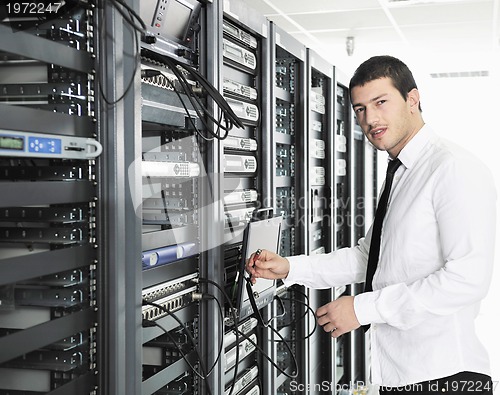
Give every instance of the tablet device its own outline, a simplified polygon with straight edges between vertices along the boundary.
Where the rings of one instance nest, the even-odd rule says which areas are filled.
[[[250,256],[258,250],[268,250],[278,254],[281,236],[282,216],[277,217],[253,219],[248,223],[243,235],[242,258],[240,264],[239,272],[236,280],[238,283],[237,289],[238,289],[236,305],[238,320],[240,321],[252,315],[254,312],[255,307],[259,310],[273,301],[276,291],[276,281],[259,278],[254,285],[248,286],[249,276],[245,269],[246,262]],[[249,295],[249,290],[251,290],[251,295]]]

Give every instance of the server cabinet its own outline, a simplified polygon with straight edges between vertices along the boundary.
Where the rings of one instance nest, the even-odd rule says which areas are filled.
[[[366,178],[368,175],[365,151],[366,145],[363,133],[360,127],[352,119],[351,124],[353,125],[350,144],[352,148],[352,154],[350,163],[351,183],[352,216],[351,233],[352,245],[356,245],[358,240],[365,235],[367,218],[366,213],[370,201],[367,197],[367,193],[366,189],[367,185]],[[351,332],[351,344],[349,360],[350,364],[350,383],[366,382],[364,348],[365,350],[365,331],[361,328]],[[359,283],[350,285],[351,297],[363,292],[364,283]]]
[[[211,19],[214,10],[197,1],[170,1],[140,0],[140,13],[147,27],[141,41],[141,108],[141,126],[136,132],[140,137],[140,155],[136,160],[142,176],[142,196],[135,209],[142,225],[142,258],[138,265],[142,268],[141,313],[143,329],[137,335],[142,341],[142,394],[191,393],[211,393],[214,383],[208,381],[208,376],[216,367],[216,355],[200,338],[201,308],[205,308],[205,319],[219,317],[216,305],[197,301],[196,295],[200,295],[200,274],[205,272],[202,262],[206,259],[208,249],[202,238],[206,229],[201,226],[207,214],[201,210],[207,205],[207,185],[210,181],[207,171],[207,152],[224,135],[224,130],[217,124],[209,105],[215,90],[212,83],[206,77],[204,53],[201,47],[209,34],[207,21]],[[223,340],[219,337],[218,342],[207,342],[215,346]]]
[[[270,39],[273,58],[271,63],[274,85],[271,96],[272,142],[273,151],[272,158],[272,196],[276,213],[282,216],[284,225],[282,231],[280,256],[291,256],[305,253],[305,229],[303,225],[305,210],[302,204],[306,187],[307,177],[302,177],[306,172],[305,149],[304,141],[307,135],[306,95],[306,48],[275,24],[271,22]],[[311,313],[307,311],[304,287],[295,286],[285,289],[284,285],[278,285],[278,292],[280,302],[273,305],[276,326],[282,338],[274,337],[278,364],[281,370],[274,369],[274,389],[271,393],[281,393],[294,394],[292,381],[305,385],[307,376],[305,346],[307,333],[305,331],[306,316]]]
[[[0,393],[61,394],[99,394],[105,332],[101,331],[99,310],[103,307],[103,296],[100,292],[104,273],[102,195],[99,185],[101,181],[101,157],[103,137],[99,130],[98,96],[96,88],[96,60],[98,33],[95,28],[97,15],[92,4],[45,10],[39,18],[24,14],[10,14],[0,25],[0,49],[2,60],[0,67],[0,161],[2,169],[0,181]]]
[[[333,184],[335,215],[335,223],[333,241],[337,249],[351,246],[353,227],[353,211],[356,207],[355,199],[352,195],[352,164],[353,147],[351,113],[348,92],[342,73],[336,69],[335,76],[336,101],[335,108],[335,144],[333,148],[335,165]],[[353,341],[353,332],[339,337],[335,344],[335,382],[341,387],[350,384],[352,375],[351,368]],[[351,294],[354,284],[335,288],[335,298]]]
[[[338,170],[340,164],[334,162],[333,150],[329,148],[334,146],[333,136],[334,104],[334,70],[332,65],[327,62],[309,48],[307,54],[307,131],[305,141],[306,151],[305,160],[308,179],[304,202],[306,208],[304,221],[306,253],[311,254],[319,254],[331,252],[334,246],[332,242],[332,222],[334,218],[331,208],[333,195],[330,181],[333,177],[333,172]],[[322,331],[318,330],[308,339],[306,352],[309,356],[309,382],[318,385],[323,382],[334,383],[333,353],[334,341]],[[334,293],[332,289],[326,290],[308,290],[309,305],[314,311],[319,307],[332,301],[334,297]],[[316,318],[311,316],[305,330],[310,332],[316,324]]]
[[[268,104],[271,84],[268,44],[269,22],[264,17],[241,1],[224,1],[223,6],[223,14],[221,24],[222,36],[221,83],[223,94],[229,105],[242,121],[242,127],[232,129],[227,138],[221,143],[221,167],[223,174],[224,218],[224,268],[223,279],[230,298],[234,300],[237,295],[238,269],[242,261],[242,238],[244,229],[256,209],[269,207],[270,191],[270,144]],[[228,314],[224,339],[225,351],[223,364],[225,373],[224,382],[227,394],[266,393],[272,384],[267,361],[263,355],[269,355],[271,351],[267,330],[253,317],[242,320],[238,316],[236,324],[232,314]],[[267,306],[260,312],[264,320],[268,320]]]

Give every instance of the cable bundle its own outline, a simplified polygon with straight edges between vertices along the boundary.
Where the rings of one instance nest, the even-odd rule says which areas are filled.
[[[208,140],[216,139],[223,140],[228,136],[228,132],[235,126],[239,128],[244,128],[243,124],[224,98],[216,89],[199,71],[192,67],[167,56],[162,55],[143,48],[142,52],[144,56],[158,60],[169,68],[176,78],[182,90],[178,89],[172,82],[169,86],[174,90],[182,104],[184,109],[193,128],[203,139]],[[206,94],[213,99],[219,109],[219,119],[216,119],[210,112],[197,94],[193,90],[181,69],[183,69],[192,76]],[[213,137],[210,138],[205,136],[198,128],[195,121],[189,112],[186,101],[180,94],[185,94],[189,103],[196,113],[205,130]],[[143,78],[150,78],[156,75],[162,74],[160,70],[153,69],[141,71]],[[205,118],[213,122],[218,127],[214,132],[208,123]],[[220,133],[220,129],[225,132],[221,137]],[[164,75],[167,81],[170,80]]]

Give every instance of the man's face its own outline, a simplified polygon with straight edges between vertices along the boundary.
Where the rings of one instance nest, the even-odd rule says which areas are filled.
[[[419,117],[413,116],[418,109],[419,95],[415,88],[409,93],[406,102],[389,78],[381,78],[369,82],[362,86],[356,86],[352,88],[351,97],[353,108],[359,124],[367,138],[377,149],[387,151],[392,157],[396,157],[404,146],[422,126],[417,122]]]

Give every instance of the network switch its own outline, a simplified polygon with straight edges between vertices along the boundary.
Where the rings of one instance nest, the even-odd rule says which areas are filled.
[[[229,105],[234,112],[240,119],[253,122],[258,122],[259,118],[259,110],[257,106],[253,104],[244,102],[244,101],[232,99],[233,98],[226,98],[226,100]]]
[[[257,344],[257,338],[255,334],[253,334],[243,340],[236,346],[231,349],[225,353],[226,367],[226,371],[234,367],[237,361],[236,356],[236,352],[237,346],[239,349],[239,362],[245,358],[249,355],[256,349],[255,344]]]
[[[257,141],[251,138],[245,138],[232,136],[228,136],[227,138],[223,140],[223,144],[224,148],[237,150],[250,151],[256,151],[258,146]]]
[[[249,203],[256,202],[258,197],[258,192],[252,188],[247,190],[236,190],[232,192],[225,195],[224,198],[224,204],[228,204]]]
[[[237,44],[234,43],[226,39],[223,39],[223,55],[224,57],[233,61],[240,65],[250,69],[253,71],[256,70],[257,65],[257,61],[256,57],[253,53]]]
[[[251,382],[257,378],[258,374],[258,366],[253,366],[253,367],[246,369],[237,379],[233,386],[232,393],[237,395],[240,391],[245,389]],[[231,392],[231,388],[229,388],[225,391],[225,395],[229,395]]]
[[[258,44],[256,38],[246,32],[238,27],[232,24],[225,19],[223,22],[223,32],[232,38],[237,40],[243,43],[252,49],[256,49]]]
[[[223,164],[224,172],[229,173],[255,173],[257,169],[257,162],[256,158],[252,156],[242,155],[241,156],[237,155],[225,154],[223,158]]]
[[[189,178],[197,177],[200,173],[200,168],[199,164],[192,162],[172,162],[150,161],[142,161],[142,176],[154,178],[161,177]]]
[[[248,86],[228,78],[224,78],[223,83],[223,89],[224,93],[233,94],[251,100],[256,100],[258,96],[257,91],[255,88]]]

